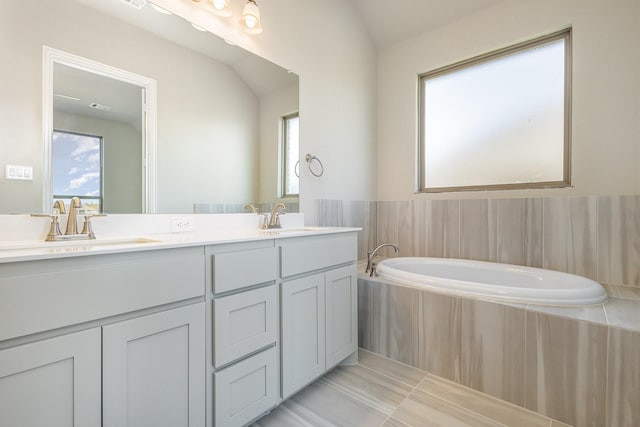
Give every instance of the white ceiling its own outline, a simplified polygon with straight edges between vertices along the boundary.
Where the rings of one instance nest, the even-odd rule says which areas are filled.
[[[355,6],[362,18],[372,40],[378,49],[382,49],[456,20],[490,6],[503,0],[350,0]]]
[[[233,68],[258,97],[297,83],[298,76],[288,73],[280,67],[230,44],[210,33],[197,31],[187,22],[177,17],[160,14],[148,4],[139,11],[120,0],[75,0],[101,12],[142,28],[147,31],[224,63]],[[503,0],[349,0],[354,4],[373,42],[379,50],[456,20],[490,6]],[[124,122],[135,123],[139,122],[139,111],[126,111],[119,100],[129,97],[138,97],[139,94],[124,86],[118,90],[104,82],[86,81],[85,87],[73,86],[67,82],[82,80],[70,70],[68,74],[61,75],[56,92],[81,98],[81,102],[57,97],[53,99],[56,107],[66,111],[78,113],[83,109],[85,115],[104,115],[104,112],[88,109],[88,103],[95,102],[112,106],[112,111],[107,114],[113,119]]]
[[[137,86],[107,77],[60,64],[54,64],[53,99],[53,105],[54,111],[59,111],[113,121],[128,124],[140,130],[142,122],[142,89]],[[92,102],[111,108],[107,111],[91,108]]]
[[[158,13],[148,3],[140,10],[132,7],[121,0],[76,0],[77,2],[122,21],[132,24],[167,40],[202,54],[230,66],[258,98],[262,96],[298,83],[298,76],[264,59],[250,53],[241,48],[229,44],[219,37],[207,32],[198,31],[186,21],[176,16]],[[54,110],[129,124],[139,129],[142,122],[141,109],[141,96],[139,87],[56,63],[54,74],[54,93],[61,95],[53,98]],[[111,107],[109,112],[88,107],[92,102]]]

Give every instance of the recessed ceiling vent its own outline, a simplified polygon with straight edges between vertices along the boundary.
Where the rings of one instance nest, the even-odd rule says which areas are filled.
[[[143,8],[146,3],[146,0],[120,0],[139,10]]]
[[[96,103],[92,103],[88,106],[91,108],[96,109],[102,111],[110,111],[111,109],[111,107],[104,105],[103,105]]]

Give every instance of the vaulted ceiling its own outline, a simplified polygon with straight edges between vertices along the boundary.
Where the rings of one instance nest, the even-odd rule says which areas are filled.
[[[382,49],[430,30],[454,21],[497,3],[503,0],[350,0],[355,6],[360,14],[373,42],[378,49]]]

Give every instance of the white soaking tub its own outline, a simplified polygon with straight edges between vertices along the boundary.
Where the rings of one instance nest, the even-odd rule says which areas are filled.
[[[472,260],[418,257],[399,257],[386,259],[378,263],[376,269],[379,278],[400,284],[428,289],[439,293],[512,303],[560,306],[580,306],[601,304],[608,300],[607,293],[600,284],[590,279],[572,274],[536,268]]]

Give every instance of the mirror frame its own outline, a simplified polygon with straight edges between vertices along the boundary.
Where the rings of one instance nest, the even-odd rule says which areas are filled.
[[[43,45],[43,86],[42,101],[43,109],[42,113],[43,125],[43,175],[42,202],[43,212],[52,212],[52,190],[53,176],[52,163],[53,107],[53,80],[54,64],[60,64],[121,81],[141,87],[145,90],[146,98],[146,106],[143,119],[142,164],[142,213],[156,213],[156,201],[157,120],[157,82],[153,79],[133,73],[60,50]]]

